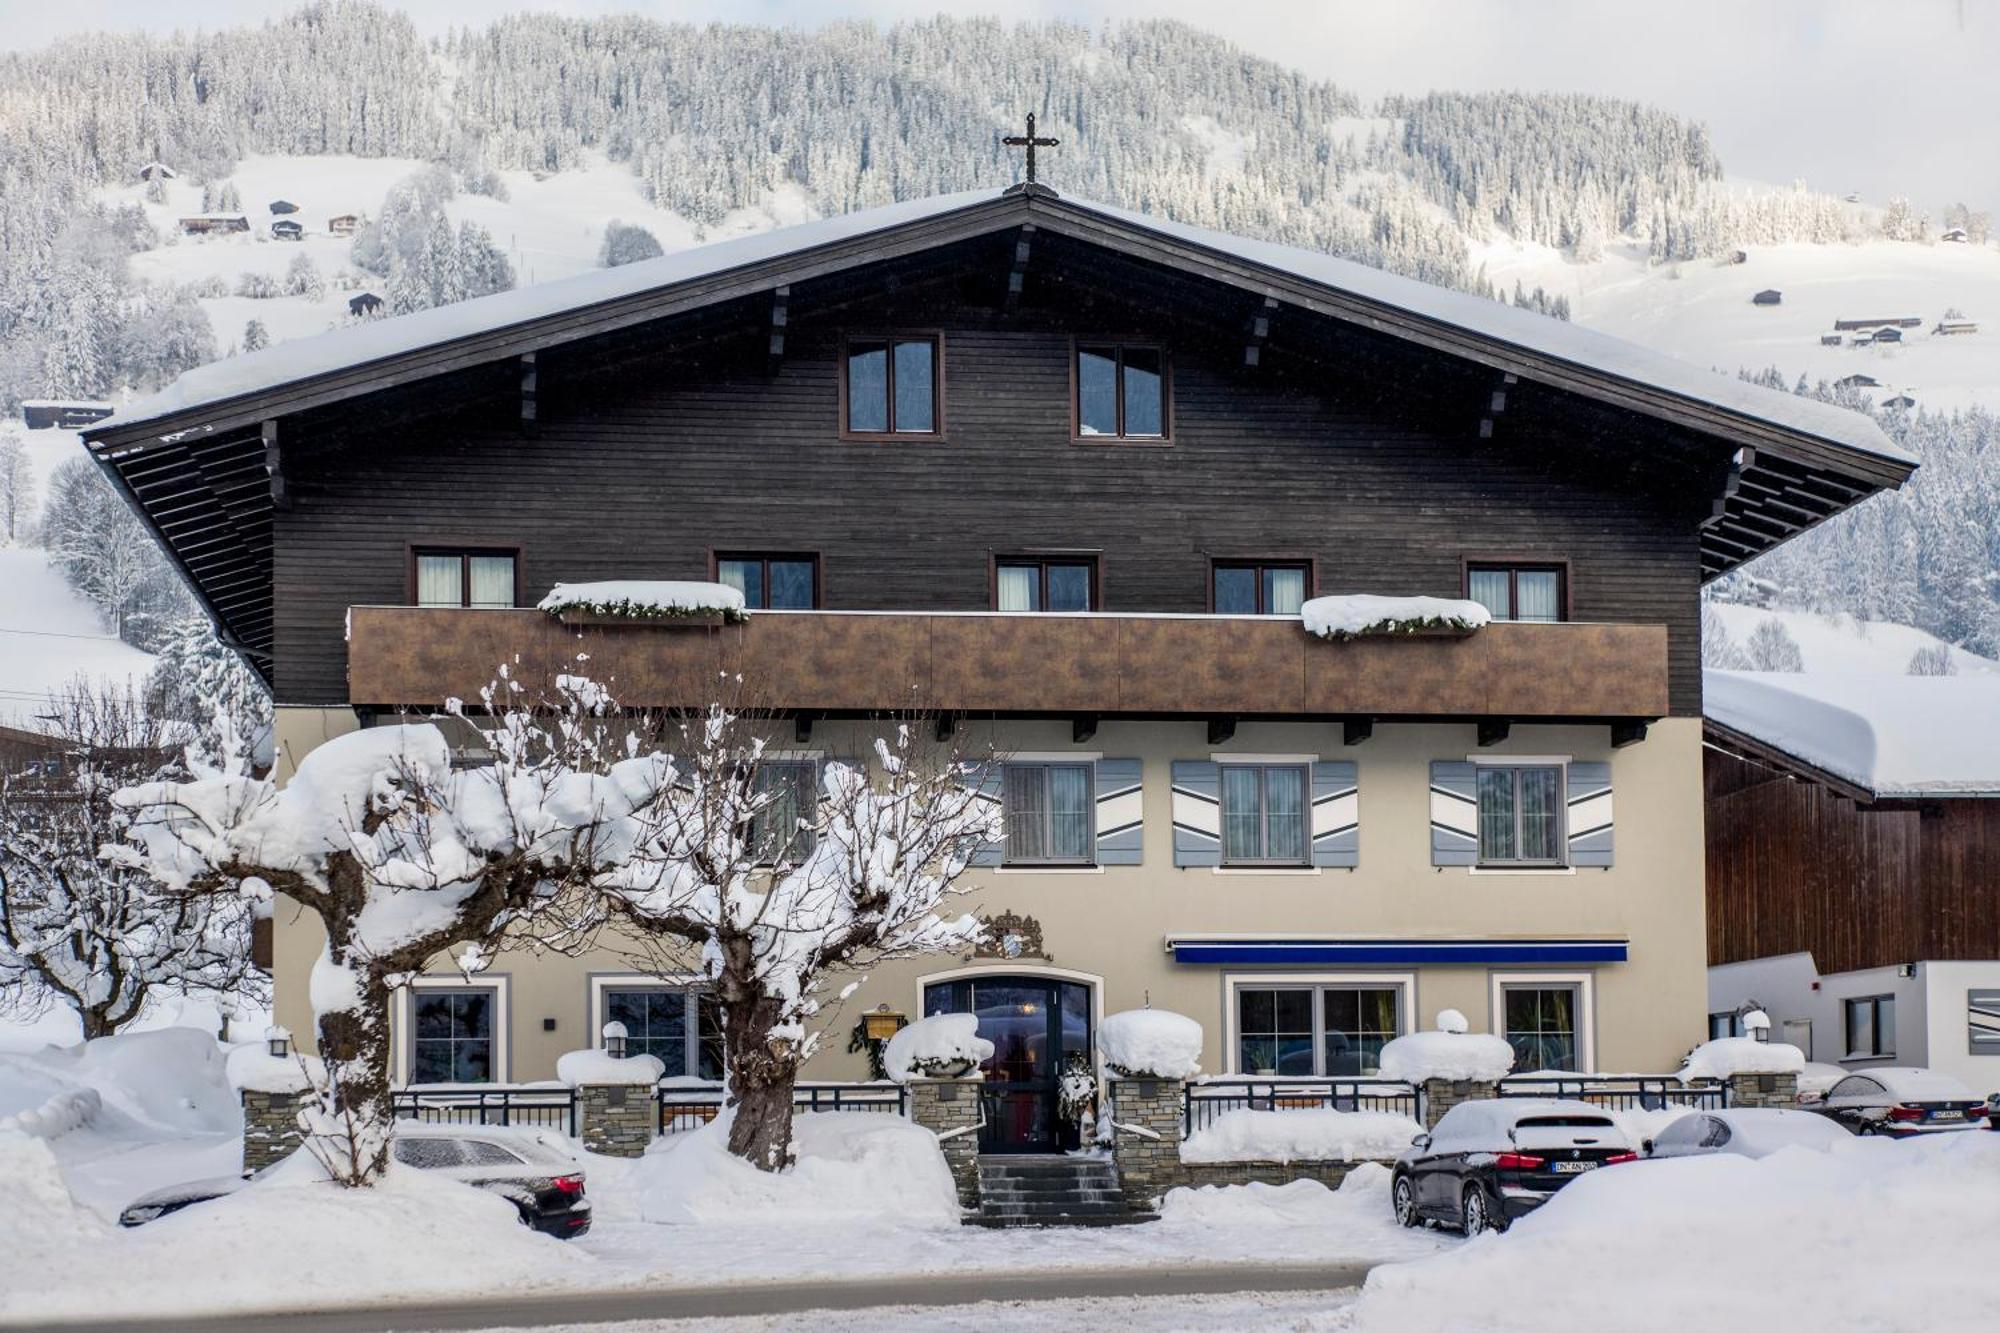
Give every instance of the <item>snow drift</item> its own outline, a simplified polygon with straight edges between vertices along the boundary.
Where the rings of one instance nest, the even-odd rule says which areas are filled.
[[[1364,1159],[1393,1157],[1410,1146],[1412,1138],[1423,1132],[1423,1125],[1410,1117],[1390,1112],[1305,1109],[1275,1111],[1239,1109],[1224,1113],[1186,1139],[1180,1152],[1183,1162],[1333,1160],[1350,1162]]]

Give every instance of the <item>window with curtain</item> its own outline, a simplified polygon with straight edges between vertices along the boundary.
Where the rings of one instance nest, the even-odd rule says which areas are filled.
[[[1308,811],[1309,773],[1305,765],[1223,764],[1220,769],[1221,860],[1224,865],[1304,865],[1309,863]]]
[[[1076,396],[1074,407],[1077,433],[1080,437],[1160,439],[1167,435],[1166,370],[1164,350],[1158,346],[1109,343],[1078,345],[1074,373]]]
[[[817,556],[806,554],[731,553],[718,555],[716,561],[717,581],[743,593],[747,609],[809,610],[819,606]]]
[[[411,1083],[480,1083],[493,1081],[494,1073],[494,1020],[498,994],[490,989],[416,989],[411,992],[413,1017]]]
[[[816,759],[773,759],[760,761],[756,775],[756,789],[770,796],[752,820],[752,844],[761,863],[798,865],[814,846],[815,834],[809,824],[817,808],[819,765]]]
[[[1514,1072],[1543,1070],[1579,1071],[1578,1018],[1580,999],[1577,986],[1504,985],[1502,990],[1503,1010],[1503,1035],[1515,1051]]]
[[[1299,612],[1308,594],[1308,566],[1299,562],[1218,561],[1212,565],[1212,600],[1215,613],[1245,615],[1294,615]]]
[[[1007,864],[1090,864],[1094,859],[1092,765],[1081,763],[1010,763],[1003,765],[1003,813],[1005,825],[1005,857]]]
[[[1395,985],[1303,985],[1236,987],[1238,1073],[1248,1075],[1359,1077],[1379,1073],[1381,1047],[1402,1033],[1402,987]]]
[[[1566,619],[1564,573],[1560,567],[1476,564],[1468,567],[1466,597],[1484,606],[1496,621],[1556,622]]]
[[[661,1059],[668,1077],[695,1077],[719,1080],[723,1075],[722,1040],[719,1000],[709,991],[652,986],[607,989],[604,993],[604,1021],[618,1021],[626,1026],[628,1055],[649,1054]]]
[[[423,548],[414,552],[416,605],[421,606],[496,608],[513,608],[516,604],[516,582],[517,554],[508,551]]]
[[[928,336],[849,340],[845,360],[846,431],[853,434],[882,435],[917,435],[937,433],[939,412],[938,339]]]
[[[1000,611],[1057,612],[1078,612],[1095,610],[1096,565],[1093,559],[1074,557],[1009,557],[997,560],[995,571],[995,606]]]
[[[1557,765],[1479,765],[1477,775],[1478,856],[1480,865],[1559,865],[1564,862],[1563,797],[1563,770]]]

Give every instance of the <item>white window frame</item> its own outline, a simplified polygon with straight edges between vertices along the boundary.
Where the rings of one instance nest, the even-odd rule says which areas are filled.
[[[704,978],[693,974],[591,973],[588,979],[587,1012],[589,1016],[589,1043],[592,1049],[604,1049],[603,1027],[607,1021],[609,991],[616,990],[642,990],[683,993],[713,989]],[[698,1009],[690,1011],[689,1056],[697,1061],[700,1036]],[[667,1070],[664,1076],[669,1078],[689,1076],[685,1067],[681,1071]]]
[[[402,991],[393,1010],[392,1031],[393,1064],[399,1086],[409,1086],[414,1063],[414,1007],[417,994],[422,991],[477,990],[492,991],[495,996],[492,1043],[493,1075],[489,1085],[504,1085],[510,1082],[512,1041],[511,1012],[511,974],[479,971],[470,977],[454,972],[442,974],[423,974],[412,978]]]
[[[1224,1064],[1232,1076],[1261,1077],[1240,1067],[1240,1038],[1239,991],[1245,989],[1312,989],[1314,993],[1314,1068],[1324,1065],[1324,1015],[1321,988],[1375,988],[1399,990],[1397,1013],[1397,1037],[1412,1033],[1417,997],[1417,974],[1413,972],[1259,973],[1261,972],[1224,973]],[[1376,1077],[1320,1074],[1311,1077]]]
[[[1577,1042],[1580,1069],[1577,1074],[1592,1074],[1596,1072],[1595,974],[1591,972],[1522,972],[1496,971],[1490,974],[1488,1032],[1505,1039],[1504,1016],[1504,992],[1508,987],[1537,988],[1574,987],[1578,994],[1578,1021]]]

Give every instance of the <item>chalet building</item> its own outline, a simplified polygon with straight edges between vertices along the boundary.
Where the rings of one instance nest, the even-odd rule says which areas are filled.
[[[240,214],[204,214],[180,218],[179,226],[183,234],[199,236],[227,234],[251,231],[247,216]]]
[[[150,182],[156,180],[171,180],[176,178],[178,173],[171,167],[155,160],[139,168],[138,179],[145,182]]]
[[[1782,292],[1776,289],[1765,289],[1754,294],[1752,299],[1754,304],[1762,306],[1776,306],[1782,304]]]
[[[285,240],[303,240],[304,229],[301,223],[291,219],[282,218],[270,224],[270,233],[274,239]]]
[[[1150,1003],[1197,1017],[1213,1073],[1364,1074],[1384,1042],[1454,1007],[1514,1042],[1525,1065],[1583,1070],[1668,1070],[1702,1035],[1706,1010],[1699,593],[1702,584],[1909,474],[1915,465],[1865,416],[1684,364],[1570,324],[1333,258],[1059,196],[1035,185],[914,200],[324,335],[206,367],[87,433],[92,451],[161,536],[226,637],[274,688],[281,773],[327,737],[478,694],[504,661],[531,687],[586,652],[626,706],[701,706],[723,666],[781,720],[775,746],[807,782],[821,758],[865,754],[882,717],[917,704],[966,750],[999,756],[987,788],[1012,830],[968,872],[969,907],[998,925],[990,947],[871,970],[845,1013],[976,1010],[1002,1046],[987,1094],[1012,1108],[984,1131],[992,1147],[1057,1146],[1056,1073],[1104,1013]],[[614,1014],[677,1075],[713,1075],[713,1007],[690,978],[643,975],[612,950],[575,960],[512,955],[469,982],[445,960],[415,983],[399,1019],[401,1078],[540,1080]],[[533,608],[554,583],[612,578],[718,580],[742,590],[752,612],[743,626],[567,626]],[[1307,598],[1354,593],[1421,594],[1483,602],[1493,621],[1459,636],[1315,637],[1301,623]],[[305,1034],[317,924],[279,906],[278,1021]],[[865,1078],[866,1062],[832,1040],[808,1076]]]
[[[1917,405],[1916,399],[1907,393],[1901,393],[1882,400],[1880,407],[1904,410],[1913,410]]]
[[[1836,381],[1836,386],[1846,388],[1861,388],[1880,387],[1880,381],[1869,375],[1859,373],[1846,376]]]
[[[1914,328],[1921,327],[1921,317],[1891,317],[1880,319],[1837,319],[1834,325],[1835,331],[1848,332],[1886,328]]]
[[[1960,318],[1947,317],[1939,321],[1932,331],[1933,336],[1952,336],[1978,333],[1978,325],[1976,321]]]
[[[379,312],[384,306],[383,299],[371,292],[362,292],[349,299],[348,306],[351,315],[357,318],[373,315]]]
[[[104,402],[73,400],[30,399],[21,401],[23,424],[30,430],[48,429],[77,430],[111,416],[115,410],[114,405]]]
[[[1902,331],[1898,328],[1892,327],[1885,327],[1874,330],[1872,338],[1875,343],[1901,343],[1903,339]]]
[[[1942,233],[1939,240],[1950,243],[1966,243],[1968,239],[1967,229],[1960,227],[1946,228]]]
[[[273,216],[294,214],[299,211],[298,206],[290,201],[280,199],[272,202],[268,206],[268,212]]]
[[[1837,347],[1842,345],[1843,341],[1841,335],[1834,333],[1832,334],[1822,334],[1819,341],[1822,346],[1832,346]]]
[[[1712,1027],[1720,1034],[1744,1007],[1761,1007],[1773,1018],[1772,1038],[1798,1045],[1811,1059],[1859,1068],[1874,1064],[1926,1066],[1955,1074],[1980,1093],[2000,1092],[2000,676],[1828,676],[1708,672],[1705,690],[1709,990]]]
[[[340,214],[328,219],[328,230],[330,234],[338,236],[352,235],[359,229],[361,221],[357,214]]]

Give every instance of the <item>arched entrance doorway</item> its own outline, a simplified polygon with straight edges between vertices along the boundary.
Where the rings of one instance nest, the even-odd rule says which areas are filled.
[[[1075,1149],[1081,1142],[1080,1125],[1063,1120],[1059,1105],[1059,1086],[1063,1068],[1076,1058],[1089,1068],[1092,1058],[1092,998],[1089,984],[1056,977],[994,973],[946,979],[925,985],[924,1014],[975,1013],[980,1035],[995,1044],[993,1057],[984,1064],[982,1153],[1051,1153]]]

